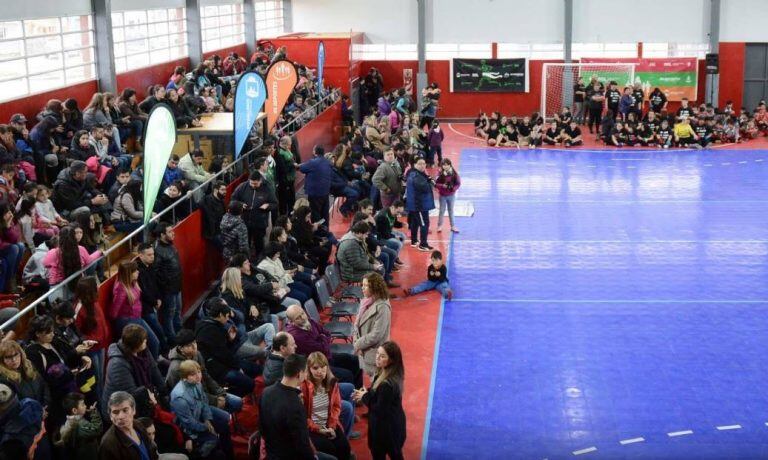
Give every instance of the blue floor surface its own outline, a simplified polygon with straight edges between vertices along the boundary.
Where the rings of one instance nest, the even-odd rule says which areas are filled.
[[[463,151],[459,169],[463,183],[458,198],[475,203],[475,217],[458,220],[462,233],[452,238],[449,275],[456,297],[443,308],[426,451],[426,459],[572,458],[691,459],[743,459],[768,458],[768,151],[624,152],[528,151],[474,149]]]

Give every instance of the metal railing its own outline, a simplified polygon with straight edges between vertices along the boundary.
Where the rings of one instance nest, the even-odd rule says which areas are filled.
[[[326,109],[335,103],[340,98],[340,89],[337,88],[332,90],[315,104],[307,108],[298,116],[286,124],[280,127],[276,130],[275,134],[279,137],[283,135],[289,135],[294,133],[306,124],[318,116]],[[303,120],[306,113],[315,109],[315,116],[307,120]]]
[[[153,216],[148,222],[127,235],[122,239],[103,252],[101,256],[65,279],[29,304],[0,326],[2,330],[10,329],[14,323],[45,302],[50,298],[58,298],[58,292],[101,262],[104,261],[109,276],[111,276],[111,265],[109,257],[121,247],[127,244],[132,251],[133,238],[143,234],[146,235],[151,225],[170,213],[172,217],[173,225],[176,225],[176,208],[186,202],[188,203],[190,214],[193,210],[194,198],[197,194],[202,194],[207,186],[215,181],[227,177],[227,183],[231,183],[235,177],[240,175],[247,169],[240,166],[247,165],[246,160],[252,157],[263,144],[263,139],[257,139],[253,148],[215,174],[167,208]],[[301,117],[308,111],[326,103],[337,95],[339,90],[337,89],[332,91],[316,104],[302,112]],[[317,110],[315,118],[323,111]],[[331,106],[329,103],[323,110]],[[282,130],[277,132],[282,134]]]

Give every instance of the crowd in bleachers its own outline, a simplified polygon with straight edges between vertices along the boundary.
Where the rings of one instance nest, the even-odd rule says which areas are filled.
[[[574,99],[573,110],[567,105],[548,122],[537,112],[521,118],[514,115],[507,117],[495,111],[489,116],[481,112],[474,122],[475,134],[486,141],[489,146],[511,146],[536,147],[546,145],[569,147],[583,145],[585,136],[581,129],[585,124],[598,142],[617,147],[634,146],[649,146],[667,149],[671,147],[706,148],[717,144],[738,143],[756,138],[760,135],[768,135],[768,115],[765,101],[760,101],[755,109],[751,111],[747,108],[735,111],[732,101],[727,101],[725,107],[719,109],[710,104],[701,104],[697,107],[691,106],[687,98],[683,98],[677,111],[668,111],[668,100],[662,89],[656,88],[647,96],[639,83],[625,87],[620,91],[615,81],[608,82],[607,87],[594,75],[587,86],[581,77],[573,89]]]
[[[50,287],[60,287],[22,324],[15,322],[0,331],[0,459],[33,458],[233,458],[244,449],[232,441],[244,431],[237,418],[258,412],[258,432],[248,443],[254,458],[354,458],[348,439],[357,439],[355,406],[368,406],[368,443],[374,458],[401,458],[406,429],[402,397],[404,371],[400,348],[391,340],[391,289],[400,287],[392,275],[405,267],[400,257],[410,235],[412,249],[433,253],[426,280],[401,296],[433,289],[451,296],[441,254],[428,244],[429,212],[435,205],[433,190],[438,189],[442,214],[448,210],[451,231],[458,232],[453,219],[453,200],[460,178],[441,151],[442,133],[434,112],[418,114],[405,92],[376,94],[375,101],[392,99],[390,111],[376,107],[366,113],[364,126],[356,126],[348,97],[341,102],[347,132],[331,152],[317,145],[310,160],[302,163],[289,136],[267,136],[248,161],[249,177],[227,197],[227,183],[213,180],[195,205],[202,211],[203,238],[220,250],[227,269],[191,318],[181,321],[181,293],[185,278],[173,229],[187,205],[151,226],[152,241],[141,242],[136,253],[120,261],[108,301],[99,301],[99,283],[106,278],[102,253],[111,234],[136,230],[143,222],[141,147],[146,116],[158,102],[173,106],[179,127],[197,125],[203,111],[227,109],[237,80],[225,78],[247,68],[243,60],[233,55],[224,62],[208,59],[190,75],[177,68],[166,85],[153,85],[142,102],[130,88],[119,97],[97,93],[82,112],[73,99],[48,103],[30,132],[25,115],[15,114],[8,125],[0,125],[0,252],[4,293],[45,295]],[[217,168],[203,169],[203,152],[193,151],[169,161],[154,212],[163,212],[213,175]],[[300,66],[301,77],[275,132],[292,121],[300,127],[320,111],[308,109],[320,96],[311,70]],[[304,196],[295,196],[297,172],[304,173]],[[333,234],[330,222],[340,218],[349,231]],[[437,104],[440,91],[435,85],[422,95]],[[19,310],[2,308],[0,324]],[[265,62],[259,56],[251,66],[263,73]],[[399,218],[408,214],[409,236]],[[429,174],[436,154],[440,170]]]

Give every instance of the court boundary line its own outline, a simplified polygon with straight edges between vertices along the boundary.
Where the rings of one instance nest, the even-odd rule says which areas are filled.
[[[768,299],[762,300],[730,300],[724,299],[712,300],[708,299],[694,300],[672,299],[649,299],[645,300],[633,299],[490,299],[468,298],[454,298],[451,302],[478,303],[533,303],[556,304],[646,304],[664,303],[679,304],[768,304]]]

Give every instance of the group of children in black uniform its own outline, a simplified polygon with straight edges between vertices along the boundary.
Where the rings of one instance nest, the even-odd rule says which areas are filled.
[[[670,113],[667,109],[667,97],[659,88],[655,88],[646,98],[640,83],[625,87],[623,93],[619,91],[616,81],[609,81],[607,90],[595,75],[589,85],[584,85],[582,77],[574,87],[574,112],[567,106],[553,116],[553,121],[547,125],[538,111],[521,119],[514,115],[507,117],[495,111],[489,116],[481,112],[474,122],[474,133],[492,146],[512,146],[537,147],[543,144],[569,147],[584,144],[580,126],[586,122],[590,134],[596,134],[596,140],[615,147],[636,146],[705,148],[713,144],[736,143],[755,138],[761,134],[768,135],[768,116],[765,101],[761,101],[753,112],[743,109],[738,113],[730,100],[721,111],[709,104],[701,104],[696,108],[689,105],[689,100],[684,97],[678,110]],[[648,110],[644,113],[644,103],[648,100]]]

